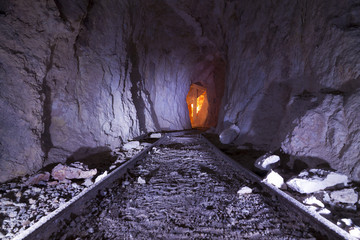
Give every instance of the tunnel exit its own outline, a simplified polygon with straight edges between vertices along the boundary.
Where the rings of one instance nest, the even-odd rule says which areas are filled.
[[[207,95],[206,88],[204,87],[199,83],[193,83],[195,84],[191,84],[186,100],[188,107],[189,112],[189,116],[191,123],[192,128],[201,128],[206,127],[205,124],[207,118],[208,112],[208,99]]]

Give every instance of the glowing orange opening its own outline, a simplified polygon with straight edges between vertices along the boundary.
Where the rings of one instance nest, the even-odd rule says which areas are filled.
[[[200,95],[197,99],[197,106],[196,113],[198,113],[201,109],[204,102],[206,91],[204,93]]]
[[[208,102],[206,88],[205,89],[202,85],[196,84],[192,84],[189,91],[186,99],[188,106],[189,113],[189,117],[191,122],[191,126],[194,128],[201,127],[199,128],[204,127],[207,118],[208,110]]]

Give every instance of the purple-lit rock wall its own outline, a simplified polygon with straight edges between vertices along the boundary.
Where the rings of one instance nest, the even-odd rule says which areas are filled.
[[[71,155],[78,157],[98,151],[118,146],[123,142],[150,131],[186,129],[190,127],[185,98],[190,85],[190,71],[188,67],[194,62],[184,59],[187,51],[171,51],[179,42],[171,42],[171,33],[166,33],[167,27],[153,28],[146,25],[152,22],[146,13],[146,6],[134,1],[73,1],[67,0],[45,1],[18,1],[1,1],[0,10],[0,181],[5,181],[11,178],[33,172],[50,163],[63,162]],[[179,17],[173,21],[183,24]],[[164,9],[164,15],[169,14],[169,10]],[[147,31],[154,31],[143,35]]]
[[[208,88],[209,105],[215,106],[209,110],[208,127],[218,123],[216,130],[218,134],[230,127],[236,130],[231,138],[237,144],[251,143],[257,148],[272,150],[280,147],[292,157],[290,165],[298,158],[312,167],[324,162],[360,181],[360,115],[360,65],[359,44],[360,8],[349,1],[258,1],[122,0],[118,1],[62,0],[47,1],[3,0],[0,4],[0,182],[18,176],[33,172],[50,163],[63,162],[71,155],[76,157],[117,146],[137,136],[153,131],[186,129],[190,127],[186,97],[191,83],[200,82]]]
[[[218,133],[235,123],[241,131],[235,141],[236,144],[251,143],[260,148],[269,150],[282,147],[285,152],[293,156],[292,160],[299,158],[311,165],[326,161],[334,168],[350,175],[353,179],[360,180],[360,120],[359,116],[360,58],[359,51],[360,7],[350,1],[276,1],[234,1],[226,5],[224,23],[228,27],[226,37],[228,66],[225,93],[218,129]]]

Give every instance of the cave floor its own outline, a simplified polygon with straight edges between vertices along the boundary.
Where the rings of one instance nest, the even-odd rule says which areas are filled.
[[[280,208],[280,203],[261,193],[257,186],[243,179],[239,178],[239,174],[226,162],[216,157],[196,135],[181,137],[171,137],[166,143],[154,148],[147,158],[139,162],[135,168],[129,172],[128,176],[112,188],[102,192],[97,198],[90,201],[86,212],[78,216],[72,216],[71,220],[59,225],[59,231],[51,238],[56,239],[316,239],[316,234],[311,227],[303,223],[290,213]],[[250,187],[253,191],[249,194],[238,195],[237,191],[245,186]]]

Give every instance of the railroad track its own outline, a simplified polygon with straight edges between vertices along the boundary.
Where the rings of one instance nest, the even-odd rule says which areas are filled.
[[[348,233],[316,213],[309,210],[297,201],[273,186],[263,182],[258,176],[244,168],[224,154],[201,135],[192,133],[179,132],[166,135],[111,173],[106,178],[90,187],[58,209],[29,228],[15,239],[195,239],[338,239],[353,239]],[[252,193],[240,195],[236,191],[245,186],[252,189]]]

